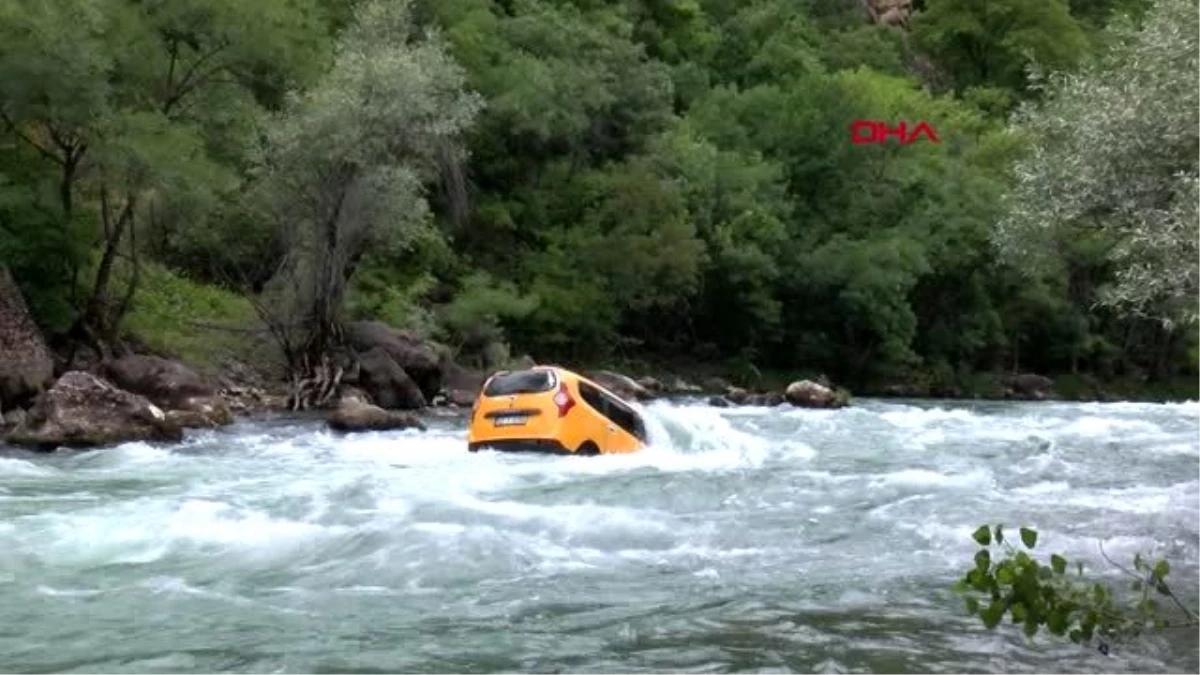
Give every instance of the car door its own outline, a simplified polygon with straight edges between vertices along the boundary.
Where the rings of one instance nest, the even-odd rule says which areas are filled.
[[[606,393],[600,392],[605,400],[606,446],[607,452],[627,453],[637,450],[639,446],[639,439],[635,436],[633,427],[636,423],[636,414],[630,408]]]
[[[603,393],[599,390],[586,382],[580,381],[578,385],[580,394],[587,406],[593,411],[589,416],[587,426],[589,438],[596,443],[601,453],[611,452],[612,443],[611,438],[615,425],[608,416],[608,403]]]

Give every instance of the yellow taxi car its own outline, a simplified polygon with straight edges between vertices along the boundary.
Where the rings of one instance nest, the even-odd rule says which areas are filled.
[[[591,455],[634,452],[645,447],[647,436],[643,419],[631,406],[609,390],[574,372],[556,366],[538,366],[526,370],[497,372],[485,382],[472,410],[468,436],[468,448],[472,453],[485,448],[503,451],[527,451],[557,454]]]

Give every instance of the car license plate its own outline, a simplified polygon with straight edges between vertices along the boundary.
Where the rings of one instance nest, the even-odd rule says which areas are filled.
[[[512,426],[524,424],[527,419],[525,415],[502,415],[494,418],[494,426]]]

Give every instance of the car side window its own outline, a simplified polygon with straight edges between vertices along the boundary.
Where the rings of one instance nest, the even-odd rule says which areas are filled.
[[[634,437],[644,441],[645,437],[643,426],[639,416],[633,411],[610,396],[601,393],[607,404],[605,412],[606,416]]]
[[[578,382],[580,394],[586,403],[606,418],[640,440],[645,441],[645,431],[640,417],[621,403],[587,383]]]
[[[588,405],[601,414],[607,417],[607,404],[599,390],[584,382],[579,382],[578,385],[581,396]]]

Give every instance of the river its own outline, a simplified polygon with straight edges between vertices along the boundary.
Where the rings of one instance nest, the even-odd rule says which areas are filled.
[[[1200,446],[1197,405],[866,401],[839,411],[752,408],[716,409],[697,401],[655,402],[645,406],[654,447],[635,455],[588,458],[467,453],[463,418],[436,418],[428,430],[336,436],[310,416],[244,420],[219,431],[193,432],[177,447],[130,444],[106,450],[36,454],[0,449],[0,672],[175,672],[1199,672],[1200,658],[1195,631],[1169,632],[1114,647],[1109,655],[1046,636],[1030,641],[1009,626],[989,633],[948,588],[971,565],[973,528],[986,522],[1036,526],[1040,548],[1085,561],[1099,578],[1126,586],[1097,550],[1127,563],[1137,551],[1168,557],[1180,596],[1196,607],[1200,574]]]

